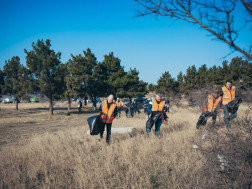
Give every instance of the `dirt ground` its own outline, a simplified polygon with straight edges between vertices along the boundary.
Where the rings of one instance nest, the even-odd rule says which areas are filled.
[[[89,129],[86,119],[97,112],[91,110],[91,104],[83,108],[85,110],[78,112],[76,101],[72,103],[72,107],[70,111],[67,110],[67,102],[57,102],[54,106],[54,116],[49,115],[49,103],[19,103],[19,111],[15,110],[15,104],[0,104],[0,151],[3,146],[7,147],[10,145],[23,145],[28,142],[29,138],[48,133],[55,133],[61,130],[72,128],[82,127],[84,133]],[[170,119],[169,120],[169,125],[176,124],[179,122],[186,122],[193,130],[195,133],[195,125],[200,114],[200,110],[199,107],[188,107],[187,101],[182,101],[180,107],[171,107],[171,111],[168,115]],[[145,120],[145,115],[142,113],[130,120],[125,118],[118,120],[119,119],[114,120],[114,124],[116,127],[125,126],[131,126],[135,127],[137,122],[141,125],[141,129],[144,130]],[[242,104],[239,109],[238,117],[246,112],[249,107]],[[219,118],[219,121],[222,121],[223,112]],[[125,117],[125,113],[122,111],[122,117]],[[99,107],[100,103],[96,105]]]
[[[90,104],[82,111],[78,113],[77,104],[73,102],[72,107],[70,111],[67,110],[67,102],[57,102],[54,107],[54,116],[49,115],[48,103],[19,103],[19,111],[15,110],[15,104],[1,104],[0,107],[0,151],[2,146],[15,145],[21,145],[25,143],[29,138],[49,132],[49,133],[56,132],[65,128],[82,127],[88,117],[97,112],[91,111]],[[68,112],[71,115],[67,115]]]

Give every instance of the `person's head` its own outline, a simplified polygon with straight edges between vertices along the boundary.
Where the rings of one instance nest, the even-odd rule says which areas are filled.
[[[226,87],[229,88],[232,86],[232,81],[230,80],[226,80]]]
[[[114,97],[111,93],[108,97],[108,103],[111,103],[114,99]]]
[[[120,98],[117,98],[117,101],[120,101]]]
[[[212,95],[213,93],[213,97],[216,98],[219,96],[219,91],[220,93],[219,89],[214,89]]]
[[[156,94],[156,97],[155,97],[158,102],[161,100],[161,95],[160,94]]]

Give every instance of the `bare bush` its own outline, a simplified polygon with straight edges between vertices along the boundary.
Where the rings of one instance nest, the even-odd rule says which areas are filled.
[[[215,128],[206,128],[207,137],[203,140],[198,135],[195,141],[199,147],[200,151],[199,156],[200,161],[204,162],[201,170],[201,174],[205,177],[209,177],[209,184],[215,188],[252,188],[252,121],[250,115],[252,109],[250,108],[244,117],[236,120],[232,123],[232,127],[230,131],[228,131],[224,128],[220,128],[218,124]]]

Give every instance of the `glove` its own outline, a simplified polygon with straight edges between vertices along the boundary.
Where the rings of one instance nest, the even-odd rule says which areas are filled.
[[[204,112],[208,112],[208,109],[204,109]]]
[[[115,117],[112,116],[111,119],[112,122]]]
[[[167,120],[164,119],[163,122],[165,125],[167,122]]]

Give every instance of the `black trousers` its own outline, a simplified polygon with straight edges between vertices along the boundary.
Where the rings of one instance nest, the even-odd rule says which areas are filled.
[[[113,123],[103,123],[102,121],[100,131],[100,138],[103,138],[103,134],[105,129],[105,124],[107,128],[106,127],[107,132],[106,139],[106,143],[110,143],[111,130],[112,124]]]

